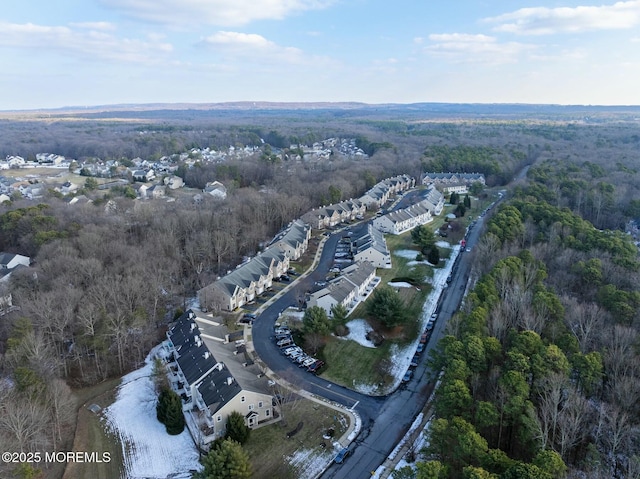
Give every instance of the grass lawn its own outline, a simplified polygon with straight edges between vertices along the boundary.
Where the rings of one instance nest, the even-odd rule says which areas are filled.
[[[105,431],[99,415],[89,410],[88,406],[96,404],[102,408],[109,406],[115,400],[115,392],[122,378],[115,378],[89,388],[85,388],[74,391],[78,405],[77,426],[72,450],[78,452],[96,452],[101,455],[104,451],[110,453],[111,461],[107,463],[69,463],[64,472],[63,479],[91,478],[100,479],[118,479],[122,471],[123,458],[120,443],[114,436]]]
[[[381,284],[386,285],[394,280],[405,281],[409,277],[414,287],[400,287],[396,289],[404,302],[410,319],[402,326],[389,330],[367,315],[367,301],[358,305],[349,319],[362,318],[367,319],[372,328],[386,339],[378,348],[367,348],[355,342],[335,339],[328,341],[323,351],[327,366],[321,377],[353,389],[357,385],[371,386],[383,392],[395,379],[389,375],[391,356],[390,350],[393,344],[403,345],[417,337],[420,332],[419,320],[424,302],[433,287],[425,279],[433,276],[433,267],[423,264],[411,264],[414,258],[407,258],[393,254],[395,251],[412,250],[418,255],[419,251],[412,241],[410,231],[401,235],[386,235],[387,246],[392,255],[392,269],[378,269],[376,273],[381,279]],[[450,256],[451,250],[446,248],[439,248],[441,255],[441,262],[437,267],[443,267],[445,259]],[[445,221],[440,217],[426,226],[437,228]]]
[[[333,457],[333,450],[332,441],[337,440],[347,429],[349,417],[335,410],[306,399],[297,398],[283,405],[283,420],[277,423],[260,428],[252,431],[249,440],[244,446],[250,457],[253,467],[253,479],[296,479],[303,476],[312,466],[313,458],[318,462],[324,462],[317,456],[325,456],[325,464]],[[293,465],[286,459],[294,455],[299,456],[309,456],[309,462],[301,461]],[[333,439],[323,439],[323,433],[333,427],[335,431]],[[302,422],[301,430],[288,439],[287,433],[293,431]]]
[[[394,379],[388,375],[388,361],[391,342],[386,341],[376,348],[367,348],[354,341],[350,341],[333,338],[324,346],[324,356],[327,360],[328,367],[321,376],[326,379],[352,388],[357,384],[376,385],[384,386],[390,384]]]

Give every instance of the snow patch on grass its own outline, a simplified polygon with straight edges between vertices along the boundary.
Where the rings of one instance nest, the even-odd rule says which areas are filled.
[[[346,325],[349,329],[349,335],[341,337],[339,339],[352,340],[365,347],[372,348],[376,347],[373,343],[366,338],[367,333],[373,329],[366,320],[362,319],[356,319],[349,321]]]
[[[297,477],[301,479],[314,479],[322,473],[336,454],[332,449],[319,451],[318,449],[301,449],[296,451],[290,456],[286,458],[287,462],[294,468],[296,469]]]
[[[415,260],[416,256],[421,253],[417,252],[419,251],[411,250],[397,250],[392,253],[396,256],[398,256],[406,259]]]
[[[158,346],[148,356],[143,367],[124,376],[118,390],[115,402],[104,410],[103,419],[107,428],[118,436],[123,450],[125,477],[169,477],[182,479],[191,477],[190,471],[201,470],[198,452],[187,429],[177,436],[167,434],[164,426],[156,419],[156,407],[157,399],[152,379],[153,355]]]

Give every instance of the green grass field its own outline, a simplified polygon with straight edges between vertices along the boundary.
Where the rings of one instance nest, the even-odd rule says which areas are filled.
[[[123,460],[121,447],[117,438],[106,431],[100,419],[100,415],[89,410],[88,406],[96,404],[102,408],[109,406],[114,400],[117,387],[120,383],[120,378],[115,378],[92,387],[74,391],[79,409],[78,411],[76,431],[72,450],[78,452],[96,452],[100,454],[104,452],[110,452],[111,462],[77,463],[69,463],[64,472],[63,479],[93,478],[98,479],[117,479],[121,477]]]
[[[249,440],[244,446],[250,457],[253,467],[253,479],[295,479],[301,476],[301,472],[307,470],[318,456],[323,456],[327,463],[332,459],[333,453],[332,441],[338,439],[347,429],[349,417],[337,411],[307,399],[296,399],[283,404],[284,414],[282,421],[252,431]],[[293,436],[287,439],[287,433],[295,429],[302,421],[302,428]],[[332,439],[324,439],[323,434],[331,428],[335,431]],[[308,456],[308,463],[303,459]]]

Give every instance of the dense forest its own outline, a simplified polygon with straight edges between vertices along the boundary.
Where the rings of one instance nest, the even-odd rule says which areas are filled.
[[[424,474],[417,477],[514,478],[640,478],[640,344],[638,340],[640,296],[638,250],[631,237],[619,230],[598,229],[583,216],[602,226],[622,227],[634,199],[627,197],[628,182],[614,182],[621,168],[630,173],[636,160],[610,164],[587,161],[545,161],[528,170],[529,182],[515,189],[513,197],[496,212],[487,225],[487,232],[477,250],[475,287],[449,328],[450,334],[441,341],[433,362],[435,371],[443,371],[434,406],[436,417],[431,426],[428,453],[434,460],[421,465]]]
[[[126,189],[80,191],[94,201],[70,206],[52,191],[38,202],[16,199],[0,206],[0,251],[31,256],[33,267],[14,272],[2,289],[19,308],[0,317],[0,445],[4,450],[43,451],[70,445],[75,417],[73,389],[118,376],[138,366],[176,312],[185,308],[196,290],[260,250],[279,229],[314,206],[358,196],[380,179],[403,172],[417,177],[424,171],[485,172],[491,184],[502,188],[528,165],[528,180],[512,190],[512,199],[490,220],[485,238],[477,250],[476,286],[442,344],[436,367],[445,366],[437,402],[430,462],[423,468],[441,468],[441,477],[529,477],[517,471],[543,466],[550,477],[583,470],[590,477],[636,477],[637,471],[640,370],[638,354],[638,251],[623,230],[630,220],[640,216],[639,138],[635,124],[608,122],[586,124],[515,121],[424,121],[414,113],[410,119],[353,114],[324,112],[242,115],[131,116],[2,120],[0,153],[30,157],[41,151],[73,157],[130,160],[137,156],[151,160],[200,148],[257,145],[260,151],[247,158],[179,166],[177,172],[196,193],[209,181],[219,180],[229,187],[227,199],[194,202],[189,194],[175,193],[169,201],[142,201],[129,198]],[[281,153],[292,145],[310,143],[331,137],[354,138],[371,155],[366,159],[332,158],[319,162],[296,162]],[[459,432],[474,441],[460,447]]]

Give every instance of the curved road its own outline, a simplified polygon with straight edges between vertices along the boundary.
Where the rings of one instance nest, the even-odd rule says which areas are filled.
[[[362,420],[362,429],[352,448],[353,453],[342,465],[332,464],[322,476],[328,478],[368,478],[384,461],[409,428],[414,419],[424,407],[433,383],[424,360],[443,335],[446,323],[457,310],[464,295],[471,267],[471,253],[460,253],[452,270],[452,281],[442,294],[438,317],[432,335],[410,382],[386,397],[373,397],[359,393],[313,375],[296,366],[279,351],[271,337],[275,323],[280,313],[289,306],[298,304],[298,298],[313,287],[314,282],[324,280],[332,264],[336,244],[344,233],[338,232],[331,235],[326,241],[317,268],[309,274],[298,279],[287,292],[268,307],[253,325],[253,341],[256,352],[271,370],[291,383],[322,397],[356,411]],[[479,239],[485,217],[480,217],[467,234],[467,248],[473,248]],[[355,233],[366,225],[359,225],[352,228]]]

